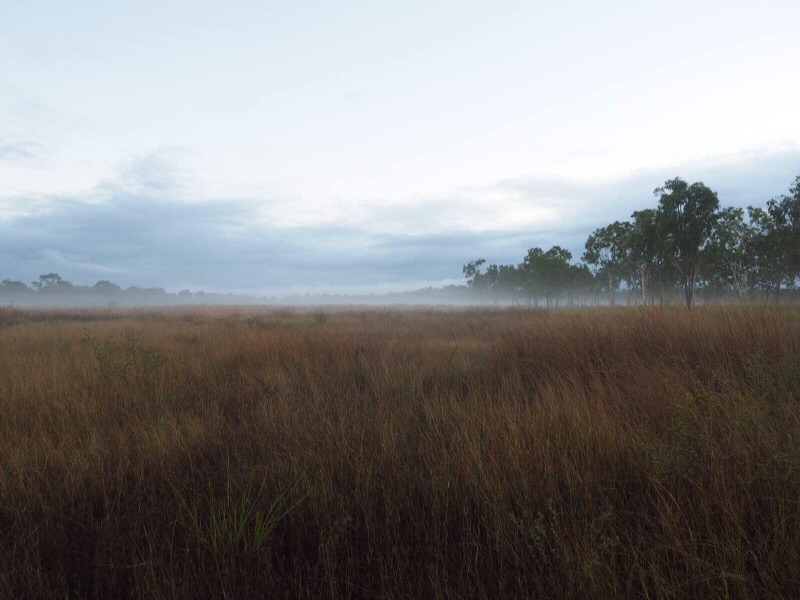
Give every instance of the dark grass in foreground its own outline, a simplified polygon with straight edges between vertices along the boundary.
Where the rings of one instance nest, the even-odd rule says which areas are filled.
[[[42,312],[0,311],[0,589],[6,597],[322,597],[507,597],[511,596],[796,597],[800,592],[800,310],[772,308],[708,309],[627,309],[546,313],[533,311],[267,311],[219,309],[154,311]]]

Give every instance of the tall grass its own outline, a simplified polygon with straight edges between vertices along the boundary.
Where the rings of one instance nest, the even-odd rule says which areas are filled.
[[[486,597],[797,597],[800,593],[800,310],[745,307],[688,311],[657,308],[551,312],[512,310],[339,310],[175,309],[160,311],[0,311],[0,589],[6,597]]]

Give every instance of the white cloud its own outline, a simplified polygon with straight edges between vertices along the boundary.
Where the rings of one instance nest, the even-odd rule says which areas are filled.
[[[742,156],[639,173],[626,179],[594,183],[529,178],[497,182],[494,186],[456,191],[451,196],[409,204],[370,205],[351,221],[337,224],[323,221],[291,226],[269,219],[269,211],[280,211],[282,204],[261,204],[245,199],[207,199],[201,202],[182,196],[182,190],[192,188],[157,155],[126,163],[120,175],[108,178],[84,196],[40,196],[36,209],[0,219],[0,259],[6,270],[0,276],[26,280],[52,270],[79,284],[110,278],[119,284],[269,293],[403,290],[459,280],[462,263],[480,256],[497,263],[517,263],[529,247],[563,245],[579,258],[585,238],[593,229],[614,220],[628,218],[633,210],[656,205],[652,190],[672,176],[703,180],[719,192],[722,203],[735,205],[760,204],[785,191],[800,169],[800,150]],[[514,221],[514,215],[529,215]]]

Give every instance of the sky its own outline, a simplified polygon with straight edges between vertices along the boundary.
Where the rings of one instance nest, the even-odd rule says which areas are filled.
[[[711,186],[725,205],[760,205],[785,191],[800,172],[800,35],[800,1],[531,1],[277,2],[0,0],[0,277],[29,281],[50,270],[83,285],[107,279],[123,285],[266,294],[405,290],[460,282],[462,264],[481,255],[490,262],[517,263],[529,247],[560,244],[579,256],[586,237],[593,229],[655,204],[653,189],[675,175]]]

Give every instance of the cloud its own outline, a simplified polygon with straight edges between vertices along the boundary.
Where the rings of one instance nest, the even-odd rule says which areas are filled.
[[[628,219],[633,211],[646,207],[655,207],[657,203],[653,190],[667,180],[679,176],[691,181],[701,180],[718,192],[722,203],[735,206],[762,204],[768,199],[785,191],[789,184],[800,171],[800,146],[779,149],[766,149],[651,169],[636,171],[624,177],[604,180],[589,180],[577,176],[572,178],[523,177],[498,181],[488,185],[456,188],[448,196],[359,203],[357,214],[350,217],[351,224],[389,233],[404,234],[434,234],[451,231],[477,232],[496,231],[528,232],[534,236],[549,236],[549,232],[561,232],[569,235],[572,230],[583,229],[587,234],[592,229],[614,220]]]
[[[39,164],[43,163],[44,152],[44,148],[40,143],[29,141],[16,141],[10,143],[0,144],[0,162]]]
[[[75,283],[93,283],[98,279],[110,278],[122,285],[150,285],[215,290],[251,291],[271,294],[284,292],[412,289],[460,278],[462,264],[477,254],[490,254],[512,262],[525,247],[527,234],[506,231],[429,234],[388,234],[362,228],[322,226],[274,227],[263,223],[263,218],[251,203],[232,200],[197,203],[180,202],[120,191],[103,202],[87,202],[77,198],[60,198],[48,211],[27,215],[0,224],[0,259],[12,271],[1,276],[25,280],[55,270]]]
[[[614,220],[628,218],[633,210],[656,205],[653,189],[676,174],[692,181],[701,179],[718,191],[723,205],[763,204],[766,200],[785,191],[800,169],[800,151],[790,150],[639,172],[618,181],[595,182],[537,179],[508,180],[480,189],[457,190],[449,197],[405,205],[401,203],[367,204],[357,217],[341,223],[320,223],[289,227],[270,220],[270,212],[281,209],[283,203],[258,203],[247,197],[197,201],[187,198],[192,179],[171,165],[167,152],[144,157],[123,165],[118,175],[103,182],[87,195],[5,199],[10,206],[31,206],[35,199],[37,209],[14,213],[0,224],[0,278],[28,280],[54,270],[75,283],[89,284],[108,278],[123,286],[135,285],[278,294],[311,291],[381,291],[411,289],[459,280],[464,262],[481,256],[494,263],[517,263],[532,246],[563,245],[579,258],[585,238],[593,229]]]
[[[800,146],[791,146],[786,148],[758,150],[663,167],[637,171],[625,177],[606,181],[591,181],[535,178],[508,180],[496,183],[497,189],[516,193],[532,204],[539,206],[557,206],[560,210],[560,217],[570,223],[572,227],[586,227],[601,226],[611,221],[628,219],[633,211],[658,205],[653,191],[667,180],[677,176],[689,181],[702,181],[718,193],[721,203],[730,206],[762,205],[769,199],[786,191],[792,181],[800,172]]]

